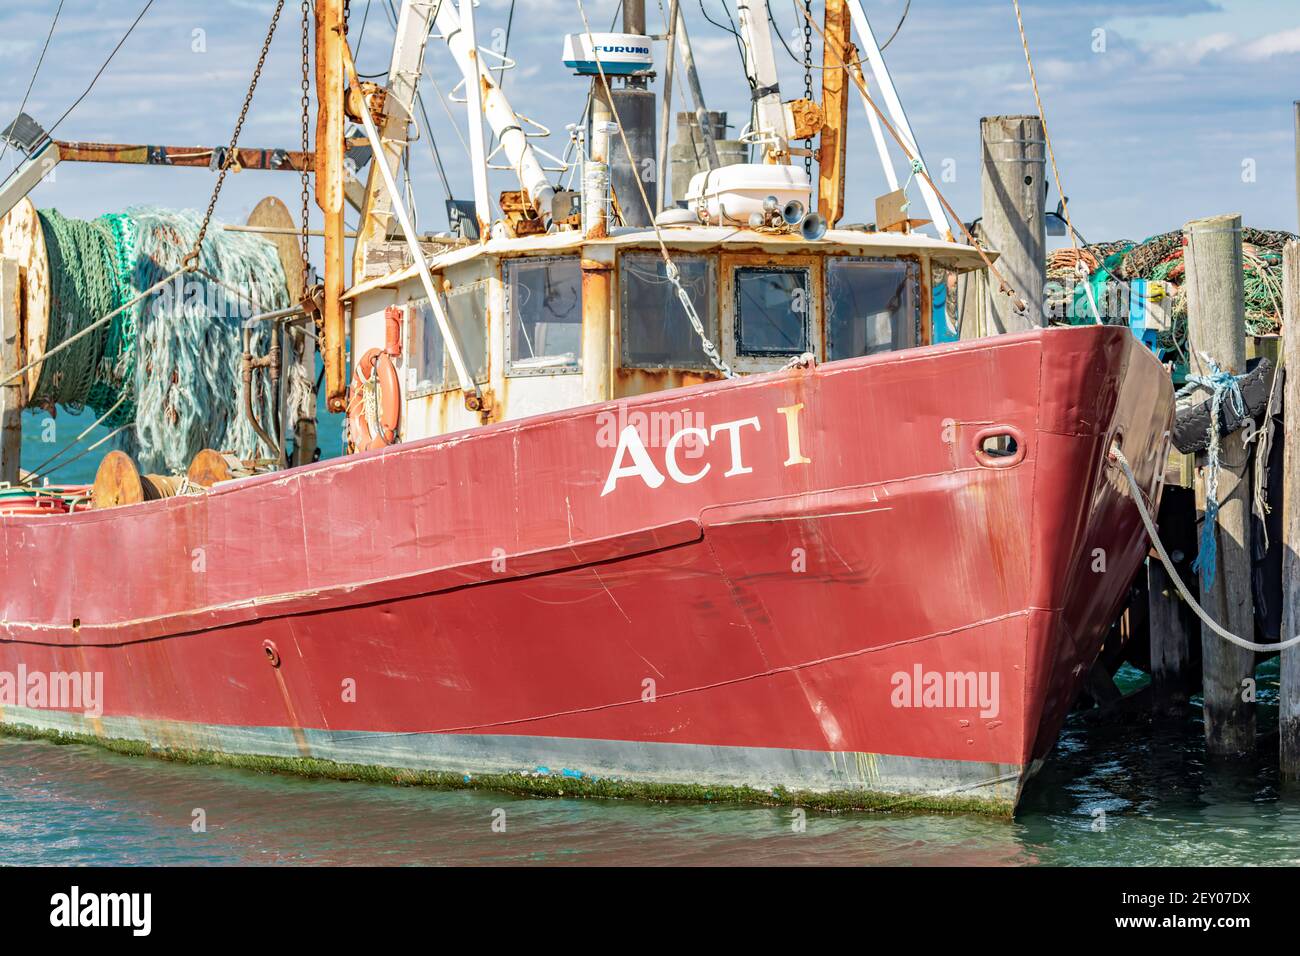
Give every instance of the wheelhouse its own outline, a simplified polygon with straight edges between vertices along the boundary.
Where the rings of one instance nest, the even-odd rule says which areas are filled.
[[[738,375],[775,371],[809,353],[819,364],[927,345],[948,338],[934,321],[944,322],[949,278],[983,266],[976,249],[915,234],[833,230],[817,241],[756,230],[693,226],[624,231],[596,240],[572,231],[475,243],[450,243],[428,260],[442,310],[482,400],[468,403],[417,268],[412,266],[358,283],[350,292],[352,354],[380,347],[395,355],[402,390],[400,437],[407,441],[489,423],[699,383],[724,377],[720,364]],[[697,331],[668,274],[665,251],[701,325]],[[719,363],[711,360],[704,340],[715,346]]]

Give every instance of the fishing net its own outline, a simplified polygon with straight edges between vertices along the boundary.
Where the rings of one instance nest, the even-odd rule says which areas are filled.
[[[1183,231],[1177,230],[1152,236],[1139,244],[1125,241],[1100,243],[1084,247],[1076,254],[1073,249],[1055,250],[1047,259],[1047,278],[1054,283],[1049,294],[1049,306],[1076,324],[1094,321],[1076,264],[1080,258],[1089,266],[1088,281],[1098,304],[1116,299],[1107,284],[1117,281],[1126,283],[1139,279],[1172,283],[1173,287],[1169,329],[1160,334],[1158,344],[1162,349],[1184,351],[1187,335],[1187,299]],[[1282,320],[1282,249],[1286,242],[1297,237],[1286,231],[1242,228],[1245,332],[1253,337],[1280,333]],[[1103,321],[1127,321],[1127,313],[1112,315],[1102,310]]]
[[[198,271],[175,277],[161,289],[45,361],[30,404],[50,408],[59,405],[75,412],[90,407],[111,426],[128,425],[117,441],[148,472],[183,473],[197,451],[208,446],[248,458],[264,452],[242,408],[242,325],[251,316],[290,305],[283,270],[273,244],[258,236],[214,228],[205,236]],[[88,222],[70,219],[53,210],[39,212],[51,269],[51,302],[47,352],[176,271],[197,237],[200,220],[195,212],[137,207]],[[260,419],[270,420],[275,401],[263,384],[253,403]],[[253,351],[262,355],[269,346],[272,327],[260,322],[253,332]]]

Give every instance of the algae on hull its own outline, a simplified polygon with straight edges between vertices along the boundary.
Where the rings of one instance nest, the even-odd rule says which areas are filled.
[[[76,744],[96,746],[117,754],[150,757],[176,762],[299,776],[307,778],[422,787],[438,790],[482,789],[526,796],[628,799],[800,807],[829,812],[851,810],[871,811],[969,813],[1010,818],[1014,807],[1007,801],[997,801],[966,795],[904,795],[863,790],[830,792],[792,791],[781,787],[768,791],[747,787],[643,782],[537,773],[472,774],[349,763],[311,757],[286,757],[230,753],[188,748],[158,748],[144,741],[105,737],[0,721],[0,735],[63,745]]]

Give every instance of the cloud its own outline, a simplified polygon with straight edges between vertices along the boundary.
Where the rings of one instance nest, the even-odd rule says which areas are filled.
[[[1240,52],[1242,59],[1249,60],[1267,59],[1278,55],[1290,55],[1300,53],[1300,26],[1293,29],[1262,37],[1241,47]]]

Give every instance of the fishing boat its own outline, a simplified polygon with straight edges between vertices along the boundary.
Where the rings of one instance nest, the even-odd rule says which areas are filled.
[[[1128,485],[1107,458],[1121,447],[1152,509],[1161,496],[1174,400],[1167,373],[1126,327],[1070,327],[949,342],[942,300],[956,280],[993,270],[995,253],[956,238],[858,0],[831,0],[815,25],[827,49],[822,102],[780,99],[765,2],[738,4],[739,26],[755,82],[753,121],[740,140],[757,161],[721,165],[702,101],[695,100],[700,161],[681,204],[646,192],[639,159],[653,150],[652,48],[641,3],[626,3],[623,34],[594,34],[579,3],[562,59],[592,89],[584,124],[572,131],[577,189],[562,189],[475,44],[472,3],[401,3],[387,87],[361,81],[350,60],[341,0],[316,0],[316,80],[321,102],[312,167],[326,231],[322,286],[259,322],[318,332],[328,405],[348,414],[349,455],[314,462],[286,449],[293,422],[256,420],[262,462],[200,448],[181,490],[114,451],[101,466],[89,509],[0,515],[0,674],[33,675],[0,687],[0,725],[169,756],[332,775],[571,794],[773,801],[835,807],[959,807],[1009,814],[1055,742],[1148,546]],[[463,72],[476,199],[458,210],[460,234],[421,238],[394,177],[408,143],[427,38],[440,37]],[[871,105],[848,39],[853,32],[881,90],[873,129],[896,137],[936,235],[925,235],[903,191],[878,207],[876,228],[843,228],[844,118],[852,84]],[[343,259],[344,123],[352,118],[372,149],[349,285]],[[490,204],[485,183],[494,155],[519,177],[518,188]],[[55,700],[54,687],[102,676],[102,700]],[[665,32],[697,91],[683,19]],[[27,335],[30,362],[56,347]]]

